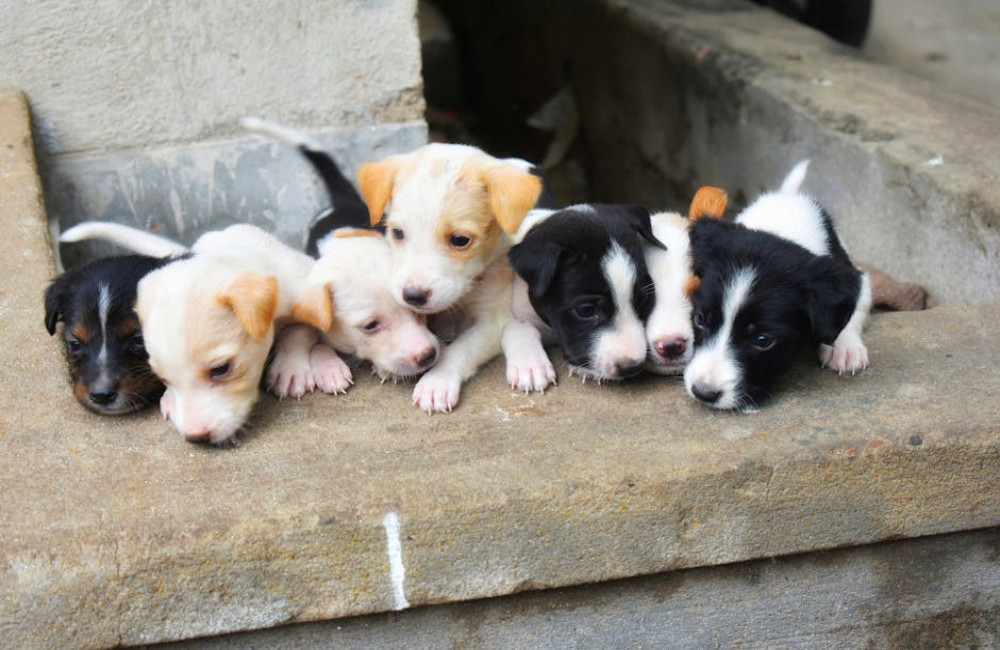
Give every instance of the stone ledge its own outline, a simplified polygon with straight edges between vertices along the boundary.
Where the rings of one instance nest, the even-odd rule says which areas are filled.
[[[97,418],[79,408],[70,397],[57,345],[43,333],[41,294],[52,268],[22,97],[3,94],[0,98],[0,245],[16,286],[4,289],[0,324],[18,345],[5,346],[0,365],[4,417],[0,440],[3,572],[0,576],[0,638],[14,647],[93,647],[154,642],[395,609],[382,518],[395,511],[401,522],[406,598],[411,606],[500,595],[521,591],[1000,524],[1000,434],[999,373],[1000,305],[874,317],[868,335],[873,367],[857,377],[838,377],[805,360],[788,379],[779,399],[755,415],[710,412],[685,396],[678,382],[652,378],[603,388],[568,379],[544,396],[522,396],[505,389],[501,364],[494,363],[468,385],[456,414],[429,417],[409,407],[410,386],[382,386],[367,376],[345,397],[313,396],[298,402],[263,401],[239,447],[221,450],[186,444],[152,412],[122,419]]]

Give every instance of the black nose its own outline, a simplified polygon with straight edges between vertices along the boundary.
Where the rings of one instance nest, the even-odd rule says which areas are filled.
[[[635,364],[630,363],[618,366],[618,373],[620,377],[630,377],[640,373],[643,367],[643,363],[641,361]]]
[[[721,390],[712,389],[696,384],[692,385],[692,392],[696,398],[707,403],[712,404],[718,401],[722,394]]]
[[[117,391],[105,389],[99,389],[89,393],[89,399],[94,403],[98,405],[105,406],[109,405],[117,399],[118,395]]]
[[[422,355],[421,355],[417,361],[417,366],[420,368],[425,368],[431,366],[436,360],[438,354],[436,348],[430,348]]]
[[[403,290],[403,298],[406,303],[415,306],[423,306],[427,301],[430,295],[428,290],[407,288]]]

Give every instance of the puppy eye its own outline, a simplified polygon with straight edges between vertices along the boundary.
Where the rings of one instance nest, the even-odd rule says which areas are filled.
[[[223,379],[230,373],[231,367],[231,363],[227,361],[221,364],[215,366],[209,369],[209,375],[211,379],[216,380]]]
[[[366,333],[371,334],[376,332],[381,328],[381,324],[379,320],[374,320],[369,322],[362,326],[362,330]]]
[[[66,340],[66,344],[68,351],[75,354],[83,351],[83,346],[81,342],[74,338],[70,338]]]
[[[706,316],[701,312],[695,312],[693,316],[693,323],[695,327],[700,330],[706,330],[708,325]]]
[[[402,241],[405,236],[403,230],[399,228],[391,228],[391,234],[394,240],[398,241]]]
[[[591,320],[597,318],[598,314],[598,309],[596,304],[592,303],[583,303],[573,308],[573,314],[578,318],[582,320]]]
[[[143,337],[141,335],[137,335],[130,340],[128,346],[128,352],[133,355],[138,356],[142,356],[146,354]]]
[[[752,345],[759,350],[764,351],[769,349],[775,345],[777,341],[776,337],[766,334],[756,334],[752,340]]]
[[[470,237],[457,234],[453,234],[449,239],[449,244],[452,248],[459,249],[463,249],[467,247],[471,244],[472,239]]]

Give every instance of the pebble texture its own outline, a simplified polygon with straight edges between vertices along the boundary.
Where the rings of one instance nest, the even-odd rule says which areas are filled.
[[[854,378],[821,371],[809,353],[783,383],[780,396],[756,415],[711,412],[686,396],[679,382],[654,378],[603,387],[569,378],[560,362],[561,384],[544,395],[523,396],[506,389],[501,364],[494,363],[467,385],[456,413],[429,417],[409,405],[411,386],[381,385],[359,368],[357,384],[346,397],[314,396],[282,403],[265,396],[237,447],[222,449],[186,444],[154,411],[120,419],[92,416],[72,401],[57,343],[44,332],[41,295],[52,268],[23,96],[0,95],[0,250],[9,270],[2,288],[0,324],[12,343],[0,351],[3,418],[0,422],[0,567],[0,639],[9,647],[93,647],[154,642],[397,609],[401,594],[410,607],[1000,524],[1000,390],[999,305],[876,316],[867,332],[873,367]],[[390,512],[399,517],[399,565],[394,581],[384,521]]]

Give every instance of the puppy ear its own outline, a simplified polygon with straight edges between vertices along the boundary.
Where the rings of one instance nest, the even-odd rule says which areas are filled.
[[[855,309],[861,284],[861,274],[853,266],[826,256],[818,256],[806,266],[806,312],[814,337],[821,343],[831,345],[850,319]]]
[[[542,189],[542,184],[538,177],[507,164],[497,164],[483,172],[482,179],[487,188],[490,208],[501,228],[510,235],[515,233],[530,210],[534,208]]]
[[[65,318],[61,308],[65,295],[65,286],[61,277],[55,280],[46,290],[44,295],[45,309],[45,325],[47,330],[50,335],[54,335],[57,323]]]
[[[258,340],[263,339],[271,328],[276,313],[278,294],[278,282],[274,276],[262,276],[249,273],[241,274],[223,293],[216,296],[217,301],[232,310],[251,337]]]
[[[652,231],[650,216],[650,212],[642,206],[634,204],[628,204],[617,206],[617,211],[628,225],[650,244],[665,251],[667,247],[656,238]]]
[[[540,296],[545,294],[549,289],[554,278],[562,257],[567,251],[557,243],[537,236],[533,237],[529,235],[524,241],[512,247],[508,253],[508,257],[514,270],[528,285],[533,296]]]
[[[689,210],[689,218],[695,220],[704,217],[708,217],[717,219],[721,219],[728,202],[728,196],[724,189],[708,186],[704,186],[698,189],[692,200]]]
[[[395,176],[400,166],[399,156],[391,156],[381,161],[362,165],[358,175],[360,191],[369,209],[370,217],[370,223],[373,227],[382,220],[385,208],[392,194]]]
[[[331,283],[314,284],[308,287],[300,298],[292,307],[292,314],[295,319],[301,322],[312,326],[323,331],[329,330],[333,323],[333,305],[330,291]]]

